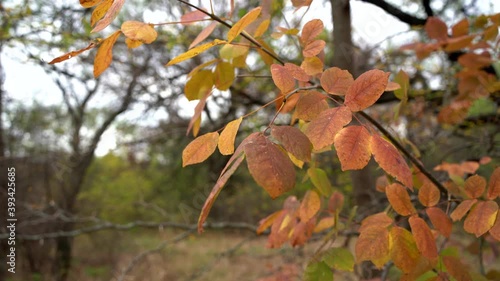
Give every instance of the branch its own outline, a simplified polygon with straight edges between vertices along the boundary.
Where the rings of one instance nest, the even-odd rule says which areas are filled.
[[[361,1],[372,4],[382,9],[389,14],[395,17],[401,21],[406,23],[412,26],[418,26],[425,25],[427,19],[425,19],[419,18],[402,11],[395,6],[386,2],[382,0],[361,0]]]
[[[430,17],[434,16],[434,13],[430,5],[431,0],[422,0],[422,3],[424,7],[424,9],[428,17]]]

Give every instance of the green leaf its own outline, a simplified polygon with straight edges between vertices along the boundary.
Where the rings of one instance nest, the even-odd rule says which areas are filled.
[[[303,280],[306,281],[332,281],[333,279],[333,273],[332,271],[325,262],[319,262],[317,263],[310,263],[306,268],[304,272]]]
[[[321,194],[325,196],[329,196],[330,195],[332,191],[332,187],[330,182],[327,176],[325,171],[319,168],[309,168],[307,172],[308,176],[311,178],[311,181]]]
[[[322,261],[332,268],[336,269],[336,270],[353,272],[355,263],[354,257],[350,251],[346,248],[332,248],[325,252]]]

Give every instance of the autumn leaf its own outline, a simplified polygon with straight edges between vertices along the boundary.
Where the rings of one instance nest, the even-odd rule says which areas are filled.
[[[306,57],[313,57],[319,54],[324,48],[326,44],[327,43],[323,40],[316,40],[309,42],[303,50],[302,52],[305,58]]]
[[[300,97],[296,105],[294,113],[293,112],[292,120],[299,119],[306,121],[310,121],[316,118],[320,113],[329,108],[329,106],[326,100],[326,96],[317,91],[303,91],[299,93]]]
[[[221,154],[225,155],[229,155],[234,153],[234,144],[237,132],[242,121],[242,117],[239,118],[228,123],[225,127],[223,131],[222,131],[218,140],[218,147]]]
[[[494,224],[497,216],[498,208],[498,204],[494,201],[480,201],[472,207],[467,217],[464,222],[464,230],[470,233],[475,234],[477,238],[490,230]]]
[[[76,51],[72,51],[56,58],[55,58],[49,62],[49,64],[53,64],[61,62],[67,60],[76,56],[80,54],[97,46],[97,44],[93,42],[86,47],[82,49]]]
[[[292,247],[304,245],[311,236],[312,236],[315,224],[315,220],[311,218],[311,220],[304,222],[305,221],[300,221],[300,222],[296,224],[291,233],[290,239],[290,243]]]
[[[433,183],[428,180],[426,180],[420,188],[418,194],[419,201],[426,207],[430,207],[434,206],[439,202],[440,198],[440,193],[438,189]]]
[[[476,199],[471,199],[473,200],[465,200],[460,203],[450,215],[450,216],[453,221],[458,221],[462,219],[465,215],[477,201]]]
[[[448,37],[448,33],[446,24],[440,19],[436,17],[429,17],[426,22],[425,26],[425,30],[430,38],[433,39],[440,41],[445,41]]]
[[[196,138],[191,143],[187,145],[182,154],[183,163],[183,167],[194,164],[200,163],[206,160],[209,156],[213,154],[217,146],[219,135],[217,132],[211,132]]]
[[[408,74],[402,70],[401,70],[396,74],[395,78],[395,82],[399,84],[401,88],[394,90],[394,92],[395,96],[403,102],[407,102],[408,98],[409,80]]]
[[[271,22],[270,19],[266,19],[262,21],[255,30],[253,36],[256,38],[261,37],[268,29]]]
[[[90,24],[92,27],[101,19],[102,19],[107,12],[111,6],[113,2],[113,0],[105,0],[101,2],[100,3],[93,11],[91,15],[91,20]]]
[[[292,75],[293,78],[299,81],[306,82],[308,82],[310,79],[309,75],[307,75],[305,71],[299,66],[292,63],[285,63],[284,66],[290,75]]]
[[[220,62],[216,67],[214,73],[215,83],[215,87],[219,90],[224,91],[228,90],[233,83],[233,82],[235,78],[235,72],[234,68],[232,64],[227,62]]]
[[[267,217],[263,219],[259,222],[259,226],[256,231],[257,234],[261,234],[272,225],[277,218],[285,212],[285,210],[280,210],[278,211],[277,211]]]
[[[374,226],[360,230],[360,234],[356,242],[355,249],[355,254],[357,262],[359,263],[362,261],[368,260],[372,261],[377,268],[381,268],[384,264],[390,260],[390,239],[389,232],[386,227],[378,226]]]
[[[437,247],[434,238],[430,229],[426,222],[422,219],[416,216],[409,217],[409,222],[417,247],[423,256],[431,260],[435,260],[438,256]]]
[[[489,232],[493,238],[494,237],[496,240],[500,241],[500,212],[497,212],[497,216],[495,224],[490,228]]]
[[[354,112],[360,111],[374,104],[384,92],[385,89],[388,83],[388,78],[390,74],[379,70],[371,70],[364,73],[358,77],[348,89],[345,96],[345,105],[347,106]]]
[[[96,78],[102,74],[109,66],[112,60],[112,49],[116,41],[120,35],[122,31],[117,31],[105,39],[101,42],[94,60],[94,77]]]
[[[350,111],[347,107],[343,106],[331,108],[322,112],[313,120],[309,123],[304,132],[308,137],[313,145],[314,149],[318,150],[328,146],[331,146],[334,142],[335,135],[346,125],[350,123],[352,119],[352,115]]]
[[[323,196],[328,196],[331,194],[332,188],[331,184],[325,171],[319,168],[316,168],[312,167],[308,169],[307,174],[313,184]]]
[[[285,94],[291,91],[295,88],[295,81],[291,75],[286,68],[280,65],[276,64],[272,64],[271,67],[271,72],[272,78],[275,84],[280,90],[281,92]]]
[[[81,0],[79,1],[82,7],[87,8],[89,8],[97,5],[103,0]]]
[[[349,249],[345,248],[331,248],[326,251],[323,255],[322,259],[327,265],[336,270],[343,271],[354,272],[355,261],[353,256]]]
[[[250,173],[257,183],[265,189],[273,199],[293,188],[295,184],[295,170],[293,164],[285,153],[275,144],[266,138],[263,134],[259,134],[245,145],[244,149],[247,159],[247,163]]]
[[[302,29],[300,40],[301,41],[303,45],[305,45],[315,39],[323,30],[324,26],[322,21],[318,19],[314,19],[306,23]]]
[[[337,191],[335,191],[330,197],[328,203],[328,211],[331,213],[335,213],[339,214],[343,207],[344,203],[344,196],[341,192]]]
[[[151,24],[147,24],[143,22],[135,21],[126,21],[121,25],[121,30],[125,36],[133,40],[137,40],[146,44],[149,44],[155,41],[157,37],[157,33]]]
[[[395,265],[405,273],[409,273],[414,270],[417,266],[419,262],[421,255],[416,245],[415,239],[409,231],[401,227],[395,226],[390,229],[390,235],[392,243],[391,252],[391,258]]]
[[[470,275],[468,271],[466,266],[457,258],[452,256],[443,256],[442,259],[445,266],[449,274],[457,280],[462,281],[471,281],[473,280]]]
[[[378,135],[374,134],[376,135],[372,135],[371,142],[371,150],[377,163],[379,164],[382,169],[395,178],[411,190],[413,190],[413,182],[411,170],[397,149],[390,143]]]
[[[304,162],[308,162],[311,160],[312,144],[304,133],[298,129],[294,127],[290,126],[271,126],[271,134],[275,139],[281,143],[285,150],[292,154],[298,159]]]
[[[316,225],[313,231],[314,233],[318,233],[330,228],[334,226],[335,224],[335,218],[333,217],[327,217],[322,219],[316,224]]]
[[[184,25],[190,25],[194,23],[202,20],[206,18],[207,16],[205,13],[199,10],[195,10],[186,13],[181,16],[180,23]]]
[[[120,11],[125,1],[126,0],[114,0],[112,4],[107,11],[103,18],[99,21],[98,21],[96,25],[91,32],[92,33],[99,32],[101,31],[109,25],[111,24],[111,23],[116,17]]]
[[[202,30],[193,41],[189,46],[188,49],[190,49],[197,45],[201,42],[205,40],[215,29],[219,23],[214,21]]]
[[[482,177],[478,175],[474,175],[470,177],[465,181],[464,188],[465,192],[469,198],[474,199],[476,199],[480,197],[483,193],[486,187],[486,180]]]
[[[374,214],[367,217],[362,221],[359,231],[360,232],[364,231],[364,229],[372,227],[386,227],[390,226],[393,222],[393,219],[388,216],[386,212],[382,212],[380,213]]]
[[[214,41],[209,43],[203,44],[191,49],[176,57],[171,60],[167,63],[167,66],[173,65],[178,63],[196,56],[200,54],[217,45],[226,44],[227,42],[223,40],[215,39]]]
[[[126,44],[129,49],[133,49],[138,47],[144,44],[142,42],[137,40],[133,40],[129,38],[126,38],[125,41]]]
[[[305,194],[299,209],[299,217],[302,222],[307,222],[317,214],[321,207],[321,201],[319,195],[313,190],[308,190]]]
[[[469,22],[467,18],[464,18],[454,25],[452,27],[452,37],[457,37],[467,35],[469,32]]]
[[[192,76],[185,84],[184,93],[186,97],[189,101],[200,99],[205,96],[208,92],[212,91],[214,84],[214,76],[212,71],[208,70],[201,70]]]
[[[358,170],[364,168],[368,163],[371,157],[371,149],[370,144],[371,136],[364,126],[350,126],[342,129],[334,138],[334,145],[341,164],[342,171],[351,170]]]
[[[473,69],[479,69],[485,67],[486,67],[492,64],[492,61],[490,57],[480,54],[471,53],[467,53],[462,55],[458,58],[459,65],[460,64],[465,67]]]
[[[412,203],[409,195],[406,189],[401,185],[397,183],[394,183],[386,187],[386,195],[391,205],[395,211],[399,214],[404,216],[408,216],[417,213]]]
[[[301,67],[305,72],[308,75],[312,76],[323,72],[324,63],[317,57],[308,57],[303,60]]]
[[[325,70],[322,75],[320,80],[322,88],[328,93],[334,95],[338,95],[342,96],[345,95],[350,86],[353,84],[354,80],[351,74],[346,70],[342,70],[336,67],[332,67]]]
[[[439,208],[435,207],[431,207],[426,209],[426,213],[431,221],[435,229],[439,231],[444,237],[449,238],[451,234],[452,228],[452,222],[449,216],[447,216],[445,212]]]
[[[245,15],[236,23],[232,26],[227,35],[228,39],[228,43],[232,42],[245,28],[257,19],[261,12],[262,8],[263,7],[256,7],[250,11]]]
[[[496,199],[500,194],[500,167],[497,167],[493,172],[490,177],[487,194],[487,199],[492,200]]]

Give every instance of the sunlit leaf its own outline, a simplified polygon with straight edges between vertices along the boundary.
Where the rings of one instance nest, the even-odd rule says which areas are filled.
[[[468,271],[466,266],[457,258],[452,256],[443,256],[442,259],[445,266],[449,274],[457,280],[462,281],[471,281],[473,280],[470,275]]]
[[[255,181],[267,191],[272,198],[275,198],[293,188],[295,184],[295,170],[293,164],[287,155],[275,144],[266,138],[263,134],[259,134],[245,145],[244,149],[247,159],[248,168]]]
[[[487,199],[492,200],[496,199],[500,194],[500,167],[497,167],[493,172],[490,177],[488,187],[487,195]]]
[[[178,63],[196,56],[200,54],[217,45],[226,44],[227,42],[223,40],[215,39],[214,41],[209,43],[203,44],[191,49],[180,55],[174,58],[167,63],[167,66],[173,65]]]
[[[342,96],[345,95],[349,87],[353,84],[354,80],[351,74],[346,70],[342,70],[336,67],[332,67],[325,70],[322,75],[320,80],[322,88],[328,93],[334,95],[338,95]]]
[[[409,231],[401,227],[395,226],[390,229],[390,236],[392,241],[391,254],[391,258],[395,265],[405,273],[408,273],[414,270],[417,266],[421,255],[416,245],[415,239]]]
[[[430,38],[433,39],[440,41],[445,41],[448,37],[448,32],[446,24],[440,19],[436,17],[429,17],[426,22],[425,26],[425,30]]]
[[[220,49],[219,53],[221,58],[229,61],[239,57],[244,56],[249,53],[249,48],[248,46],[236,45],[227,44],[220,48]]]
[[[323,255],[322,259],[327,265],[336,270],[343,271],[353,272],[355,263],[354,257],[350,251],[346,248],[331,248],[326,251]]]
[[[220,62],[216,67],[214,72],[215,84],[216,88],[219,90],[223,91],[228,90],[233,83],[233,82],[235,78],[235,72],[234,68],[232,64],[227,62]]]
[[[121,30],[125,36],[131,39],[135,40],[140,41],[146,44],[149,44],[156,40],[157,36],[157,32],[152,25],[137,21],[126,21],[121,25]]]
[[[273,64],[272,66],[271,64],[271,72],[272,78],[275,84],[280,90],[281,92],[285,94],[291,91],[295,88],[295,81],[291,75],[286,68],[282,66],[277,64]]]
[[[345,105],[347,106],[354,112],[362,110],[374,104],[384,92],[385,89],[388,83],[388,78],[390,74],[377,69],[371,70],[364,73],[359,76],[348,89],[345,96]]]
[[[313,19],[305,24],[302,30],[301,36],[300,39],[303,45],[305,45],[315,39],[323,30],[324,26],[322,21],[318,19]]]
[[[323,40],[315,40],[308,43],[303,50],[302,54],[303,52],[304,57],[313,57],[319,54],[324,48],[326,44],[327,43]]]
[[[314,149],[318,150],[328,146],[331,146],[334,142],[335,135],[346,125],[350,123],[352,119],[352,115],[350,111],[347,107],[343,106],[339,106],[322,111],[315,119],[310,122],[304,132],[308,137],[313,145]]]
[[[219,23],[214,21],[202,30],[193,41],[189,46],[188,49],[190,49],[197,45],[206,39],[215,29],[218,24]]]
[[[358,170],[364,168],[368,163],[371,157],[371,151],[370,142],[371,136],[367,129],[363,126],[350,126],[344,128],[335,136],[334,145],[341,164],[342,171],[351,170]]]
[[[234,153],[234,144],[237,132],[242,121],[241,117],[228,123],[225,127],[223,131],[222,131],[218,140],[218,147],[221,154],[225,155],[229,155]]]
[[[389,233],[386,227],[378,226],[374,226],[360,230],[360,234],[356,243],[355,248],[356,260],[358,263],[362,261],[368,260],[372,261],[377,268],[381,268],[384,264],[390,260],[390,238]]]
[[[426,180],[420,188],[418,194],[419,201],[426,207],[430,207],[434,206],[439,202],[440,198],[440,194],[439,190],[433,183],[428,180]]]
[[[396,212],[401,215],[406,216],[416,213],[416,211],[412,203],[409,195],[406,189],[401,185],[397,183],[394,183],[386,187],[386,195],[391,205]]]
[[[109,66],[112,60],[112,49],[116,41],[120,35],[122,31],[117,31],[101,42],[96,54],[94,61],[94,77],[96,78],[102,74]]]
[[[209,156],[213,154],[217,146],[219,135],[217,132],[211,132],[196,138],[191,143],[187,145],[182,154],[183,163],[183,167],[194,164],[200,163],[206,160]]]
[[[417,247],[423,256],[429,259],[433,260],[438,257],[437,246],[431,231],[429,227],[426,222],[422,219],[416,216],[409,217],[409,222]]]
[[[311,180],[313,184],[323,196],[328,196],[331,194],[332,188],[331,184],[325,171],[319,168],[316,168],[312,167],[308,169],[307,173]]]
[[[301,221],[303,222],[307,222],[317,214],[321,207],[321,201],[319,195],[313,190],[308,190],[305,194],[299,209],[299,216]]]
[[[91,16],[91,20],[90,25],[93,26],[101,19],[102,19],[107,12],[111,6],[113,2],[113,0],[104,0],[94,9]]]
[[[99,21],[98,21],[96,25],[91,32],[93,33],[101,31],[109,25],[111,24],[111,23],[116,17],[120,11],[125,1],[126,0],[114,0],[112,4],[107,11],[103,18]]]
[[[462,219],[465,215],[477,201],[476,199],[471,199],[473,200],[465,200],[460,203],[450,215],[450,216],[453,221],[458,221]]]
[[[412,174],[410,169],[406,162],[397,149],[390,143],[378,135],[374,134],[376,135],[372,135],[371,142],[371,150],[377,163],[381,166],[380,167],[390,175],[394,177],[408,188],[413,191],[413,183]]]
[[[452,228],[452,222],[449,216],[442,210],[436,207],[426,208],[426,212],[434,227],[437,230],[445,237],[449,238],[451,234]]]
[[[229,30],[227,35],[229,43],[235,39],[245,28],[257,19],[261,12],[262,8],[263,7],[256,7],[250,11],[239,20],[238,22],[234,24],[230,30]]]
[[[326,100],[326,96],[317,91],[300,91],[300,97],[296,105],[295,110],[293,114],[292,120],[299,119],[306,121],[310,121],[317,117],[320,113],[329,108],[329,106]]]
[[[494,224],[497,216],[498,208],[498,204],[494,201],[480,201],[472,207],[469,213],[464,222],[464,230],[470,233],[475,234],[477,238],[490,230]]]
[[[466,179],[464,186],[465,193],[472,199],[476,199],[480,197],[483,193],[486,187],[486,181],[482,176],[476,175],[474,175]]]
[[[80,54],[97,46],[97,44],[93,42],[86,47],[82,49],[76,51],[72,51],[56,58],[49,62],[49,64],[53,64],[61,62],[67,60],[76,56]]]
[[[281,143],[285,150],[294,155],[298,159],[305,162],[309,162],[311,160],[312,144],[304,133],[298,129],[294,127],[290,126],[272,126],[271,133],[272,136]]]

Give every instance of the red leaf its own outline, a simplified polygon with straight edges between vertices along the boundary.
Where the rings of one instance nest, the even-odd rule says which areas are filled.
[[[426,212],[434,227],[436,229],[445,237],[449,238],[451,234],[452,228],[452,222],[450,218],[451,217],[448,217],[444,211],[436,207],[431,207],[426,209]]]
[[[372,135],[371,142],[371,150],[377,163],[379,164],[382,169],[402,183],[411,190],[413,190],[413,183],[411,170],[397,149],[390,143],[378,135]]]
[[[370,144],[371,136],[364,126],[350,126],[344,128],[335,136],[334,145],[341,164],[342,171],[351,170],[358,170],[364,168],[368,163],[371,157],[371,151]]]
[[[429,37],[429,38],[434,39],[440,41],[445,41],[448,37],[448,32],[446,24],[440,19],[435,17],[429,17],[426,22],[425,27],[425,29]]]
[[[85,51],[89,50],[95,47],[96,45],[96,44],[92,42],[85,48],[75,51],[70,52],[56,58],[49,62],[49,64],[53,64],[61,62],[67,60],[76,56],[80,54]]]
[[[272,66],[271,64],[271,72],[272,78],[275,84],[280,90],[281,92],[285,94],[291,91],[295,88],[295,81],[292,76],[285,67],[282,66],[277,64],[273,64]]]
[[[464,188],[465,192],[469,198],[474,199],[479,198],[483,193],[486,187],[486,180],[482,177],[478,175],[474,175],[470,177],[469,176],[465,182]]]
[[[318,150],[333,144],[335,136],[343,127],[351,122],[352,118],[352,114],[348,108],[344,106],[341,106],[328,109],[320,113],[317,118],[316,118],[309,123],[305,130],[305,133],[308,137],[313,145],[314,149]]]
[[[329,108],[328,104],[326,100],[326,96],[317,91],[305,91],[300,93],[300,97],[297,102],[295,110],[293,115],[292,120],[299,119],[306,121],[310,121],[317,117],[320,113]]]
[[[195,10],[193,11],[185,13],[187,14],[182,15],[180,20],[181,24],[186,25],[190,25],[194,23],[202,20],[208,16],[200,10]]]
[[[450,216],[453,221],[457,221],[462,219],[465,215],[477,201],[476,199],[471,199],[473,200],[465,200],[460,203],[450,215]]]
[[[324,40],[315,40],[310,42],[309,42],[303,50],[302,54],[303,52],[304,57],[313,57],[319,54],[324,48],[326,44]]]
[[[360,111],[374,104],[384,92],[385,89],[388,83],[388,78],[390,74],[379,70],[371,70],[364,73],[358,77],[348,89],[346,93],[345,100],[345,105],[347,106],[354,112]]]
[[[116,18],[116,17],[120,11],[125,1],[126,0],[114,0],[112,4],[105,15],[104,16],[100,21],[98,21],[96,25],[91,32],[92,33],[98,32],[102,30],[112,23],[111,22]]]
[[[493,172],[490,177],[487,194],[487,199],[492,200],[496,199],[500,194],[500,167],[497,167]]]
[[[322,21],[318,19],[313,19],[305,24],[302,30],[301,36],[300,39],[303,45],[305,45],[316,38],[323,30],[324,26]]]
[[[284,67],[288,70],[288,71],[296,80],[304,82],[308,82],[310,79],[309,75],[307,75],[305,71],[299,66],[292,63],[285,63]]]
[[[419,200],[424,206],[429,207],[435,206],[439,201],[440,199],[440,193],[438,189],[433,183],[428,180],[426,180],[423,184],[419,190],[418,196]]]
[[[427,258],[431,260],[436,259],[438,256],[437,247],[434,238],[431,231],[429,227],[424,220],[416,216],[409,217],[409,223],[418,248],[422,255]]]
[[[214,152],[217,146],[219,135],[217,132],[212,132],[201,136],[195,139],[190,143],[186,147],[183,151],[182,157],[183,161],[183,167],[194,164],[203,162]]]
[[[464,222],[464,230],[470,233],[474,234],[478,237],[489,231],[491,229],[495,222],[498,210],[498,204],[494,201],[479,201],[470,211],[467,217]]]
[[[271,135],[282,144],[284,148],[298,159],[305,162],[309,162],[311,159],[312,144],[304,133],[298,129],[294,127],[290,126],[272,126]]]
[[[303,221],[299,222],[294,228],[291,233],[290,242],[292,246],[304,245],[311,236],[313,232],[315,225],[315,220],[310,220],[305,222]]]
[[[259,134],[247,143],[244,148],[245,153],[247,157],[247,162],[248,168],[255,181],[267,191],[272,198],[275,198],[293,188],[295,184],[295,170],[293,164],[287,155],[275,144],[270,141],[263,134]]]
[[[452,36],[455,37],[463,36],[468,34],[469,32],[469,23],[467,18],[465,18],[463,19],[454,25],[452,27]]]
[[[325,70],[321,77],[321,85],[326,92],[333,95],[339,95],[341,96],[345,95],[349,87],[353,84],[354,80],[351,74],[346,70],[342,70],[336,67],[332,67]]]
[[[391,205],[395,211],[399,214],[404,216],[408,216],[417,213],[412,203],[409,195],[406,189],[401,185],[397,183],[394,183],[386,187],[386,195]]]

